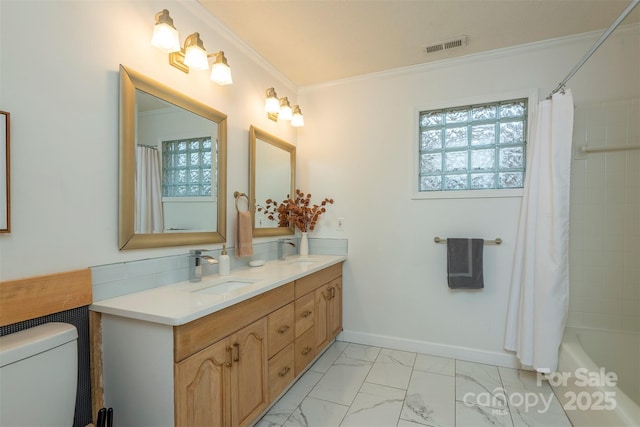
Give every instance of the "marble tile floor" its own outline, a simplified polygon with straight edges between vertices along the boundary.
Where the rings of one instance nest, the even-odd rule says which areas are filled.
[[[256,427],[408,427],[435,426],[468,427],[496,426],[540,426],[545,427],[572,426],[549,384],[537,385],[535,373],[453,359],[336,341],[288,391],[274,405],[257,423]]]

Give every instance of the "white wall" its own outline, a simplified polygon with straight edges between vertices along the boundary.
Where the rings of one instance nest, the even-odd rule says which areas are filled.
[[[278,73],[221,30],[194,1],[39,1],[1,0],[0,9],[0,109],[11,112],[11,141],[12,229],[10,234],[0,235],[0,279],[6,280],[131,260],[187,253],[190,247],[127,251],[119,252],[117,244],[118,186],[118,68],[122,64],[228,114],[228,213],[227,238],[231,241],[234,215],[233,190],[248,191],[248,130],[252,124],[289,142],[296,144],[296,131],[288,124],[269,121],[263,111],[264,93],[268,87],[275,86],[279,94],[295,101],[295,87]],[[164,8],[169,9],[182,41],[190,33],[199,31],[209,53],[223,49],[232,69],[234,85],[221,87],[210,81],[207,73],[184,73],[168,65],[168,55],[150,45],[155,13]]]
[[[511,355],[503,351],[503,337],[520,198],[412,200],[411,195],[414,139],[417,135],[416,110],[425,105],[464,105],[465,100],[479,98],[500,99],[505,93],[534,91],[543,100],[590,47],[599,34],[539,44],[317,86],[302,88],[298,99],[304,107],[306,123],[298,138],[299,182],[303,188],[318,197],[332,196],[336,202],[329,210],[317,235],[348,237],[349,253],[344,285],[344,337],[374,344],[392,343],[397,346],[508,364],[513,362]],[[606,99],[617,99],[640,93],[639,27],[615,33],[570,82],[576,104]],[[485,289],[481,291],[450,291],[446,284],[446,246],[434,244],[434,236],[502,237],[504,245],[485,247]],[[344,232],[336,231],[336,217],[344,217]],[[458,347],[473,348],[470,353]]]

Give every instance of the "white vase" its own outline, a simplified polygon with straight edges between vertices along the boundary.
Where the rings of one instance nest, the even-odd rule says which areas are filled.
[[[302,257],[307,257],[309,254],[309,245],[307,232],[301,232],[301,237],[299,245],[299,255]]]

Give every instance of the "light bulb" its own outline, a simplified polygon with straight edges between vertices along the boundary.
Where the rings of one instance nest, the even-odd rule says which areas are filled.
[[[289,102],[287,97],[282,97],[280,101],[279,119],[288,121],[292,119],[292,109]]]
[[[293,113],[291,121],[291,125],[295,127],[300,127],[304,126],[304,118],[301,111],[300,107],[297,105],[293,107]]]
[[[274,88],[269,88],[266,93],[265,106],[265,111],[268,113],[278,113],[280,109],[280,103]]]
[[[169,15],[168,9],[164,9],[156,14],[156,22],[154,26],[153,34],[151,44],[155,47],[165,49],[168,53],[180,51],[179,37],[177,29],[174,27],[172,18]]]
[[[232,83],[231,70],[229,66],[226,58],[223,51],[221,51],[216,54],[216,60],[212,65],[211,75],[210,79],[220,85],[226,85]]]
[[[208,69],[208,65],[207,54],[202,41],[199,36],[199,33],[196,32],[187,37],[185,41],[185,53],[184,64],[188,66],[190,69],[199,70],[204,70]]]

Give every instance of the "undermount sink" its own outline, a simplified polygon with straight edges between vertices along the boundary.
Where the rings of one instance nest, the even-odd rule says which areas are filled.
[[[304,266],[304,267],[309,266],[316,263],[317,262],[315,259],[311,258],[308,258],[304,259],[296,259],[288,262],[291,263],[289,264]]]
[[[192,293],[214,295],[219,295],[238,290],[244,287],[255,283],[255,280],[247,280],[241,279],[230,278],[226,279],[219,279],[212,282],[199,283],[195,288],[190,289],[191,294]]]

